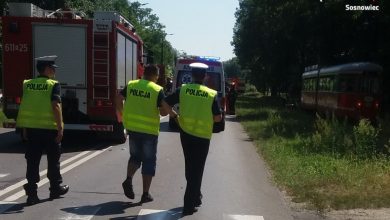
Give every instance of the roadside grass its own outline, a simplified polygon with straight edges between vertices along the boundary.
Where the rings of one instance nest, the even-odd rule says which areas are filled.
[[[390,160],[388,156],[390,143],[390,125],[388,120],[383,120],[378,128],[372,127],[366,120],[354,125],[334,119],[324,119],[318,118],[312,113],[304,112],[298,109],[289,109],[285,107],[283,99],[261,96],[251,92],[238,98],[236,107],[238,120],[242,123],[248,134],[254,141],[258,149],[271,168],[275,182],[291,196],[294,202],[303,202],[310,208],[315,209],[321,212],[331,209],[373,208],[390,207]]]
[[[0,127],[2,127],[3,122],[7,119],[4,114],[1,107],[0,108]]]

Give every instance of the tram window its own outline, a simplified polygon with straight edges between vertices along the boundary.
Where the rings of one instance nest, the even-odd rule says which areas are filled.
[[[330,76],[326,77],[320,78],[319,84],[320,84],[319,86],[319,90],[324,91],[333,91],[334,89],[334,82],[335,80],[333,76]]]
[[[336,85],[335,81],[336,81],[334,76],[332,76],[328,79],[330,79],[329,82],[329,90],[331,91],[335,91],[335,83]]]
[[[309,88],[310,91],[314,91],[316,87],[315,84],[315,80],[314,79],[310,79],[309,84],[310,87]]]
[[[317,87],[317,80],[315,79],[311,79],[311,85],[310,83],[311,87],[311,91],[315,91]]]
[[[304,91],[315,91],[316,84],[316,80],[312,78],[306,78],[308,79],[304,79],[303,84]]]
[[[304,91],[310,91],[311,90],[310,85],[310,83],[311,79],[304,79],[303,84]]]
[[[350,76],[345,75],[343,76],[341,76],[339,82],[338,91],[345,92],[356,92],[358,89],[358,79],[359,79],[357,75],[348,75]]]
[[[303,84],[303,90],[306,91],[310,91],[310,79],[304,79]]]
[[[320,78],[319,83],[319,90],[322,91],[326,90],[326,84],[327,78]]]
[[[361,81],[359,91],[370,94],[378,94],[380,91],[380,86],[379,79],[376,77],[368,76],[364,76]]]

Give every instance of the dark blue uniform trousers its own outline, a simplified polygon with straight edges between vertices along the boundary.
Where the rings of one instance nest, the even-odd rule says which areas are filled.
[[[182,131],[180,133],[181,142],[184,154],[185,162],[185,175],[187,182],[186,189],[184,197],[184,209],[191,209],[195,207],[200,200],[201,196],[201,187],[203,175],[205,164],[209,150],[210,140],[193,136]]]
[[[48,167],[47,176],[50,182],[51,188],[55,188],[59,186],[62,182],[62,178],[60,172],[60,164],[59,160],[61,155],[61,145],[55,142],[55,139],[57,135],[57,130],[41,129],[32,129],[28,128],[30,129],[26,129],[27,133],[28,143],[27,149],[25,155],[27,162],[27,168],[26,177],[28,182],[25,187],[27,194],[32,193],[36,193],[37,187],[37,183],[40,181],[39,168],[41,157],[45,151],[47,155]]]

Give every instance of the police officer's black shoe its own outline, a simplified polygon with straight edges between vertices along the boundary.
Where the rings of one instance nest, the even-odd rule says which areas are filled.
[[[141,198],[141,203],[145,203],[150,202],[154,200],[152,196],[147,192],[144,192]]]
[[[132,180],[126,179],[122,184],[122,185],[124,192],[125,196],[129,198],[130,199],[134,199],[135,195],[134,194],[133,187],[131,181]]]
[[[199,199],[194,202],[195,207],[199,207],[203,204],[202,203],[201,199]]]
[[[64,185],[56,187],[51,187],[50,190],[50,199],[54,199],[58,198],[62,195],[66,194],[69,190],[69,186],[67,185]]]
[[[200,207],[202,204],[202,200],[203,196],[204,195],[200,194],[199,198],[195,200],[194,205],[196,207]]]
[[[182,216],[186,216],[191,215],[196,212],[198,211],[198,209],[194,207],[184,207],[182,212]]]
[[[26,206],[29,206],[34,205],[41,202],[40,201],[40,200],[36,194],[34,195],[29,195],[27,198],[26,202]]]

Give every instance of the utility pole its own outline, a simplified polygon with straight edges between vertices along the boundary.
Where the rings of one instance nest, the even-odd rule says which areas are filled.
[[[169,34],[164,34],[164,36],[161,40],[161,60],[160,62],[163,66],[164,62],[164,41],[166,36],[169,35],[175,35],[171,33],[167,33]]]

